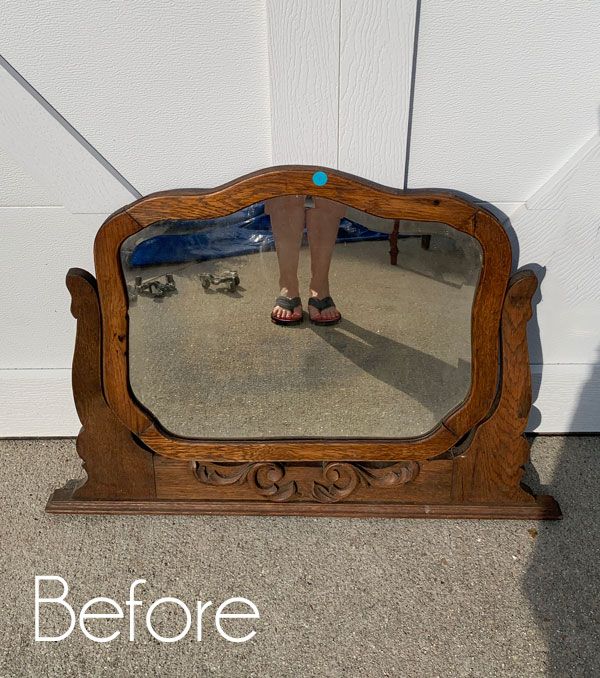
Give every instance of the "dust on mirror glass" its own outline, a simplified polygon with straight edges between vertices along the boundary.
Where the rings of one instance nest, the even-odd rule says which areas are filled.
[[[134,396],[168,432],[180,437],[227,439],[317,437],[352,438],[399,438],[420,436],[431,430],[468,395],[471,378],[471,309],[483,262],[479,241],[445,224],[383,219],[323,198],[308,196],[282,196],[213,220],[158,221],[128,238],[121,247],[121,260],[129,297],[129,379]],[[301,296],[302,310],[295,301],[276,300],[283,290],[287,299]],[[311,294],[319,301],[308,305]]]

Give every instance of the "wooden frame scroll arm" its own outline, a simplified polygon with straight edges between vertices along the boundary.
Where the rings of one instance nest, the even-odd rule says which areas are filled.
[[[71,268],[67,274],[66,283],[72,298],[71,311],[77,322],[77,331],[72,373],[72,381],[75,404],[82,427],[77,439],[77,451],[87,475],[87,480],[80,481],[72,496],[78,499],[120,499],[149,499],[155,497],[154,471],[152,453],[136,443],[131,433],[119,421],[105,402],[102,389],[101,348],[101,318],[96,279],[83,269]]]
[[[532,313],[531,300],[537,288],[537,278],[531,270],[523,270],[512,276],[504,302],[501,321],[501,364],[499,390],[495,405],[489,417],[482,422],[463,445],[455,462],[452,495],[455,502],[475,502],[501,504],[533,504],[537,500],[521,483],[525,464],[529,459],[529,444],[524,435],[531,406],[531,382],[526,327]],[[561,514],[556,504],[556,513]]]

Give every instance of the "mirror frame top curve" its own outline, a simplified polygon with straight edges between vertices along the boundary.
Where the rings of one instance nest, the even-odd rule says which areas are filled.
[[[387,187],[332,169],[315,166],[280,166],[254,172],[214,189],[181,189],[151,194],[115,212],[101,226],[94,243],[94,256],[101,312],[103,393],[108,405],[123,424],[154,452],[166,457],[220,461],[277,461],[296,460],[311,461],[431,459],[448,451],[489,413],[496,396],[498,380],[500,319],[512,265],[512,256],[509,238],[501,223],[493,214],[471,199],[443,190],[402,190]],[[202,220],[231,214],[253,203],[284,195],[317,195],[384,218],[444,223],[475,238],[479,242],[482,253],[482,266],[471,312],[471,384],[467,397],[427,434],[411,438],[353,439],[284,438],[255,440],[190,439],[175,436],[164,430],[154,416],[135,400],[129,382],[128,355],[128,297],[120,259],[120,246],[131,235],[160,220]],[[326,182],[320,186],[313,178],[325,174]]]

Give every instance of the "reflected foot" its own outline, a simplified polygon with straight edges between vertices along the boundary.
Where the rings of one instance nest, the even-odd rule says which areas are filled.
[[[271,319],[273,323],[281,325],[293,325],[301,323],[303,319],[303,314],[300,297],[297,296],[292,298],[282,295],[276,298],[275,305],[271,314]]]
[[[316,294],[309,299],[308,305],[308,309],[311,322],[316,325],[332,325],[338,323],[341,319],[341,314],[337,309],[331,296],[326,296],[319,299]]]

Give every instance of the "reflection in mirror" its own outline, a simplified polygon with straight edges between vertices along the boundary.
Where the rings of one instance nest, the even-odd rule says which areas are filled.
[[[382,438],[413,437],[427,433],[467,397],[471,378],[471,309],[483,259],[477,240],[444,224],[383,219],[328,200],[306,196],[288,196],[250,206],[234,214],[205,221],[160,221],[129,237],[121,247],[122,266],[129,296],[129,380],[136,399],[172,434],[188,438],[355,437]],[[282,327],[269,319],[283,279],[297,270],[304,314],[302,323]],[[334,324],[319,325],[309,322],[307,302],[310,283],[335,298],[335,309],[309,309],[315,319],[342,320]],[[288,296],[296,295],[288,281]]]

